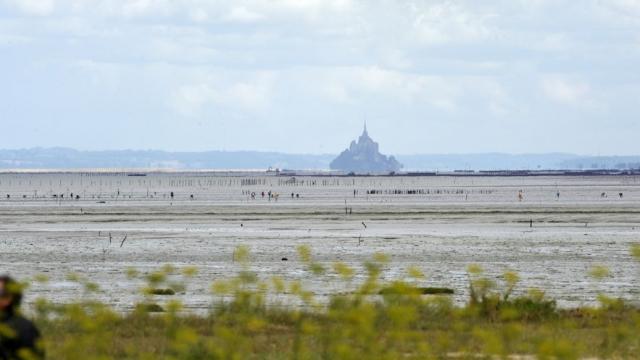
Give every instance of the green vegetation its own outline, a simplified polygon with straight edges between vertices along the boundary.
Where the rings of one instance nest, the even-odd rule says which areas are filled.
[[[366,277],[354,292],[333,295],[328,303],[320,303],[300,282],[286,282],[278,278],[260,279],[251,270],[249,249],[241,247],[234,252],[234,259],[242,264],[242,270],[232,279],[212,283],[213,305],[209,315],[198,316],[186,314],[170,293],[188,293],[185,283],[198,272],[193,268],[177,269],[169,265],[156,272],[144,275],[132,269],[127,271],[128,277],[144,279],[148,285],[142,290],[145,299],[130,314],[119,314],[108,306],[91,300],[91,294],[100,290],[96,285],[78,275],[70,274],[69,279],[83,284],[87,297],[81,303],[58,305],[40,299],[36,306],[36,319],[44,334],[47,354],[52,359],[101,359],[118,358],[147,359],[355,359],[508,358],[516,354],[543,359],[611,358],[637,358],[640,348],[640,309],[617,299],[600,296],[600,306],[590,308],[560,309],[539,290],[530,290],[526,296],[513,296],[519,281],[518,274],[508,272],[496,280],[486,276],[480,266],[468,266],[470,298],[466,307],[455,307],[448,295],[423,295],[434,293],[447,293],[448,289],[423,288],[418,285],[425,277],[418,268],[409,268],[406,281],[380,282],[380,276],[387,258],[380,254],[365,263]],[[328,276],[352,284],[356,271],[341,262],[328,266],[315,261],[309,248],[301,247],[298,252],[308,271],[317,276]],[[266,301],[283,294],[296,297],[304,306],[288,306]],[[595,281],[611,275],[606,268],[595,266],[589,274]],[[630,254],[640,259],[640,246],[634,246]],[[46,277],[38,276],[35,281],[46,281]]]

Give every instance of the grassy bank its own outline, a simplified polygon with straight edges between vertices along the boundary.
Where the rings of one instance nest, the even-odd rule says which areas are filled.
[[[587,357],[636,359],[639,350],[640,314],[637,310],[613,311],[579,310],[559,313],[552,318],[536,320],[492,320],[459,311],[434,315],[430,310],[415,308],[355,306],[347,312],[317,315],[252,311],[251,315],[230,314],[224,317],[178,317],[170,315],[154,316],[134,314],[123,317],[103,314],[92,315],[79,322],[77,313],[72,320],[68,318],[39,323],[47,336],[46,347],[49,358],[64,359],[135,358],[166,358],[189,359],[215,358],[322,359],[445,358],[449,357],[474,358],[479,355],[499,355],[527,354],[547,358],[569,359]],[[426,313],[405,318],[401,313],[420,312]]]
[[[212,284],[212,310],[208,316],[188,315],[181,311],[181,303],[171,300],[174,291],[196,273],[196,269],[178,269],[168,266],[154,273],[142,274],[130,269],[129,277],[145,278],[144,299],[131,314],[119,314],[106,305],[90,301],[91,294],[99,288],[76,274],[69,279],[82,283],[87,292],[87,299],[76,304],[58,305],[40,299],[36,307],[37,321],[43,332],[48,356],[57,359],[160,358],[193,359],[213,358],[228,359],[262,358],[271,359],[326,359],[473,358],[522,356],[553,359],[602,358],[634,359],[640,352],[640,308],[601,295],[599,307],[561,310],[539,290],[532,290],[525,296],[513,297],[512,292],[518,285],[518,274],[507,272],[497,279],[488,278],[478,266],[468,266],[471,299],[465,307],[454,307],[448,295],[424,295],[435,291],[417,287],[424,276],[418,269],[410,269],[405,280],[382,284],[378,278],[386,260],[381,254],[366,263],[367,277],[352,293],[333,296],[328,304],[319,304],[300,282],[287,283],[279,279],[258,279],[251,270],[247,249],[239,248],[234,256],[245,268],[234,278]],[[302,247],[298,252],[308,270],[318,276],[337,276],[350,282],[355,271],[339,262],[328,268],[314,261],[308,248]],[[266,301],[273,293],[296,297],[306,305],[300,308],[271,306]],[[597,279],[609,276],[607,268],[595,267],[587,276]],[[632,248],[632,255],[640,256],[640,248]],[[448,293],[437,288],[437,293]]]

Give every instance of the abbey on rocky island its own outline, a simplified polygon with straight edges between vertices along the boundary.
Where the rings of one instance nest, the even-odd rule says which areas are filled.
[[[400,170],[403,166],[392,156],[386,156],[380,153],[378,143],[369,137],[365,122],[363,134],[356,141],[352,141],[349,148],[345,150],[335,159],[330,164],[331,170],[338,170],[357,173],[371,173],[394,172]]]

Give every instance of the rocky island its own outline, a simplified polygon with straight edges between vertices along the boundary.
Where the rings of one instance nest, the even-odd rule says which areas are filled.
[[[395,172],[403,167],[393,156],[387,156],[380,153],[378,143],[369,137],[365,123],[363,132],[357,141],[352,141],[349,148],[345,150],[335,159],[330,164],[331,170],[340,170],[348,172],[361,173],[372,173]]]

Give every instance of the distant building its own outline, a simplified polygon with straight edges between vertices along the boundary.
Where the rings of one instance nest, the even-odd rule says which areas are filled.
[[[352,141],[349,148],[345,150],[335,159],[330,164],[330,168],[334,170],[340,170],[348,172],[361,173],[370,173],[393,172],[397,171],[403,167],[393,156],[385,156],[379,152],[379,145],[369,137],[365,123],[363,132],[357,141]]]

